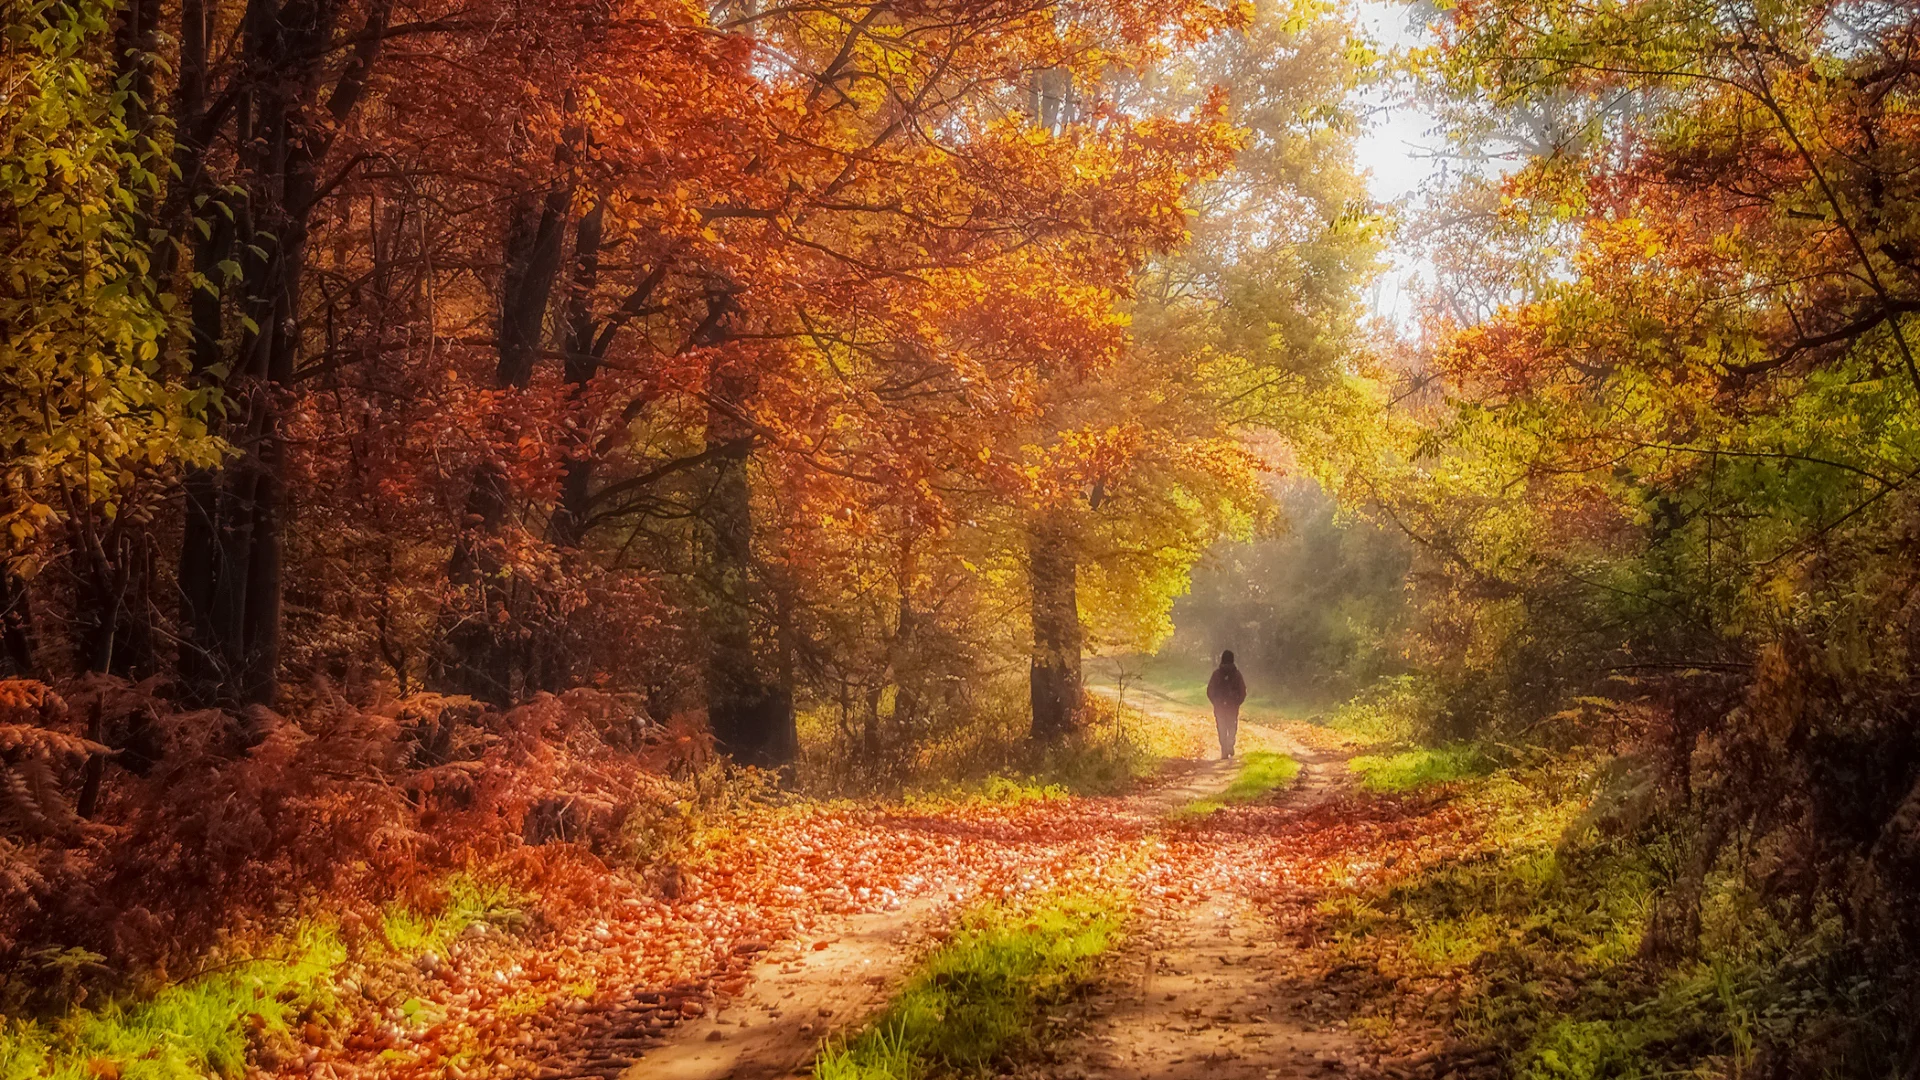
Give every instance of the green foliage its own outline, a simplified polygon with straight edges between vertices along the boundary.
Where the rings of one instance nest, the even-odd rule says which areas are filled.
[[[1822,911],[1848,911],[1836,944],[1869,980],[1909,980],[1917,962],[1912,867],[1920,853],[1920,752],[1913,738],[1916,486],[1920,471],[1920,379],[1912,320],[1920,266],[1883,238],[1914,234],[1912,72],[1889,78],[1875,55],[1916,30],[1913,10],[1855,21],[1867,8],[1806,2],[1558,5],[1496,0],[1438,8],[1435,45],[1412,58],[1464,158],[1491,151],[1516,165],[1466,177],[1436,198],[1437,335],[1355,402],[1375,419],[1307,449],[1344,501],[1416,537],[1408,656],[1435,704],[1424,738],[1633,751],[1640,776],[1616,838],[1563,846],[1644,885],[1634,918],[1598,935],[1617,951],[1631,931],[1651,992],[1636,1015],[1579,995],[1563,1000],[1533,1059],[1542,1075],[1629,1075],[1628,1060],[1771,1059],[1770,1073],[1863,1071],[1830,1038],[1807,1040],[1705,998],[1664,1010],[1704,954],[1757,995],[1795,985],[1780,951],[1823,932]],[[1611,888],[1600,873],[1560,864],[1576,887],[1535,901],[1571,909]],[[1914,997],[1896,994],[1877,1029],[1920,1033]],[[1431,771],[1411,759],[1378,763],[1371,777]],[[1493,935],[1487,956],[1526,951]],[[1920,1039],[1906,1034],[1903,1062],[1910,1072]],[[1712,1045],[1688,1059],[1675,1045]]]
[[[1046,1008],[1091,977],[1095,961],[1115,944],[1125,919],[1119,897],[1085,893],[1055,893],[1020,903],[988,905],[969,914],[948,942],[928,958],[884,1013],[856,1037],[825,1050],[813,1067],[818,1080],[916,1080],[931,1076],[987,1076],[1002,1059],[1031,1045],[1044,1027]]]
[[[1198,799],[1177,811],[1175,817],[1189,819],[1206,816],[1226,806],[1253,802],[1280,788],[1290,785],[1300,775],[1301,765],[1288,755],[1259,750],[1240,757],[1240,767],[1234,780],[1218,794]]]
[[[179,462],[212,463],[220,452],[203,419],[210,401],[161,360],[178,311],[174,295],[153,293],[147,282],[150,254],[137,224],[143,207],[159,196],[165,148],[142,139],[125,124],[128,95],[113,86],[110,22],[116,6],[101,0],[31,0],[9,12],[0,77],[7,89],[0,115],[0,338],[0,446],[8,447],[0,474],[0,524],[11,560],[29,576],[39,563],[28,547],[42,530],[76,512],[119,514],[123,500],[145,475]]]
[[[1359,776],[1364,787],[1376,792],[1404,792],[1485,775],[1493,769],[1493,762],[1477,745],[1465,743],[1456,743],[1436,748],[1417,748],[1389,755],[1359,755],[1349,761],[1350,769]]]

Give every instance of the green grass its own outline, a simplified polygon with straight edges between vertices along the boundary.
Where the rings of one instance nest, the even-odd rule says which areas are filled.
[[[1026,904],[995,904],[974,911],[946,944],[930,956],[884,1013],[856,1036],[824,1050],[813,1067],[816,1080],[917,1080],[932,1076],[984,1076],[1009,1055],[1032,1045],[1044,1027],[1046,1009],[1091,977],[1096,959],[1116,943],[1125,917],[1119,898],[1098,893],[1051,894]]]
[[[10,1018],[0,1022],[0,1080],[96,1080],[95,1061],[117,1071],[122,1080],[206,1080],[209,1075],[233,1079],[243,1074],[249,1046],[248,1029],[257,1028],[265,1037],[290,1037],[298,1016],[327,1009],[332,1000],[332,974],[347,954],[334,928],[317,922],[300,925],[275,954],[249,960],[222,971],[168,987],[138,1003],[112,1002],[93,1010],[78,1009],[55,1021],[39,1022]]]
[[[382,932],[389,946],[399,955],[411,957],[429,952],[444,953],[449,945],[475,922],[518,920],[523,901],[505,886],[482,883],[464,873],[450,877],[445,886],[445,902],[436,909],[422,910],[402,904],[390,904],[382,911]]]
[[[1258,751],[1243,755],[1237,776],[1227,788],[1217,794],[1198,799],[1177,811],[1173,816],[1178,819],[1188,819],[1206,816],[1226,806],[1252,802],[1279,788],[1290,784],[1299,776],[1301,765],[1289,756],[1275,752]]]
[[[1486,776],[1493,770],[1493,763],[1475,745],[1462,743],[1436,748],[1417,748],[1388,755],[1363,755],[1352,758],[1348,765],[1368,790],[1385,793],[1407,792],[1439,784]]]
[[[145,998],[110,1001],[95,1008],[76,1008],[57,1018],[43,1021],[0,1017],[0,1080],[97,1080],[116,1071],[121,1080],[206,1080],[210,1076],[232,1079],[243,1075],[252,1043],[297,1044],[299,1027],[309,1018],[325,1018],[333,1009],[334,974],[348,956],[334,924],[316,920],[303,923],[259,952],[202,976],[171,985]],[[521,900],[504,887],[486,885],[462,873],[447,880],[444,903],[428,911],[392,904],[383,912],[382,927],[387,946],[400,958],[442,951],[475,922],[517,920]],[[63,955],[49,966],[70,960]]]

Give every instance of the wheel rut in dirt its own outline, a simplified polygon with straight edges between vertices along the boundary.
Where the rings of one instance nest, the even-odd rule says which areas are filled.
[[[635,1080],[761,1080],[804,1072],[822,1035],[876,1012],[885,1002],[930,928],[946,922],[941,905],[921,900],[894,911],[856,915],[804,938],[774,947],[748,972],[751,981],[743,994],[721,1002],[708,1014],[681,1026],[667,1044],[647,1054],[628,1074]]]
[[[1360,1048],[1344,1030],[1315,1023],[1306,1016],[1313,1003],[1289,992],[1286,953],[1262,917],[1242,903],[1145,916],[1111,967],[1104,983],[1059,1020],[1076,1033],[1053,1047],[1047,1059],[1024,1071],[1025,1075],[1073,1080],[1289,1080],[1347,1068],[1360,1059]]]

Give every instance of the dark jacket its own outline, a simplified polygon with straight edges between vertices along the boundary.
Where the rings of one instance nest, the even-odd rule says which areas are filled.
[[[1247,697],[1247,689],[1243,678],[1236,666],[1224,664],[1214,670],[1208,682],[1207,693],[1209,701],[1216,705],[1229,704],[1239,707]]]

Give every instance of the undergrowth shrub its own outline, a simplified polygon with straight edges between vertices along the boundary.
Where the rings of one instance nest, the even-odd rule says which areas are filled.
[[[1324,902],[1321,911],[1338,963],[1360,963],[1391,975],[1401,1002],[1419,1001],[1466,1043],[1497,1047],[1517,1080],[1623,1080],[1671,1076],[1891,1076],[1912,1074],[1904,1016],[1909,1003],[1898,965],[1866,953],[1843,905],[1828,901],[1800,913],[1769,901],[1752,852],[1727,845],[1694,882],[1698,837],[1648,778],[1658,767],[1640,755],[1596,760],[1590,755],[1553,755],[1461,783],[1452,796],[1470,806],[1485,830],[1466,850],[1385,886]],[[1676,893],[1697,888],[1694,947],[1682,956],[1660,946]]]
[[[1125,789],[1134,779],[1151,771],[1162,757],[1183,755],[1187,749],[1155,745],[1157,725],[1131,710],[1122,710],[1105,696],[1089,694],[1083,700],[1081,729],[1059,745],[1036,749],[1029,738],[1030,720],[1024,680],[999,679],[971,693],[969,709],[952,713],[945,728],[915,733],[896,733],[889,739],[870,739],[864,728],[841,726],[832,711],[813,710],[801,716],[802,756],[799,771],[799,788],[824,795],[894,795],[909,793],[977,794],[996,781],[1012,781],[1024,786],[1057,786],[1074,793],[1111,793]]]
[[[1379,680],[1318,718],[1320,723],[1369,745],[1388,746],[1407,745],[1428,737],[1435,731],[1440,713],[1437,691],[1417,675],[1398,675]]]
[[[1470,743],[1455,743],[1438,747],[1421,747],[1386,755],[1358,755],[1349,760],[1349,768],[1359,776],[1363,787],[1376,792],[1404,792],[1484,775],[1492,770],[1494,762],[1481,747]]]
[[[502,711],[439,694],[356,701],[320,684],[284,714],[256,708],[246,716],[174,709],[149,685],[92,677],[58,689],[20,680],[0,682],[0,755],[8,800],[0,849],[0,1008],[59,1009],[89,992],[112,993],[194,968],[194,959],[230,927],[296,919],[303,905],[323,896],[330,912],[377,926],[393,910],[444,910],[450,872],[491,865],[534,887],[553,884],[552,903],[566,905],[579,858],[643,861],[672,846],[647,834],[674,813],[713,804],[714,762],[705,734],[694,721],[654,722],[633,697],[578,689]],[[46,957],[68,958],[68,976],[47,978]],[[96,740],[133,734],[137,755]],[[486,905],[476,893],[453,906]]]

